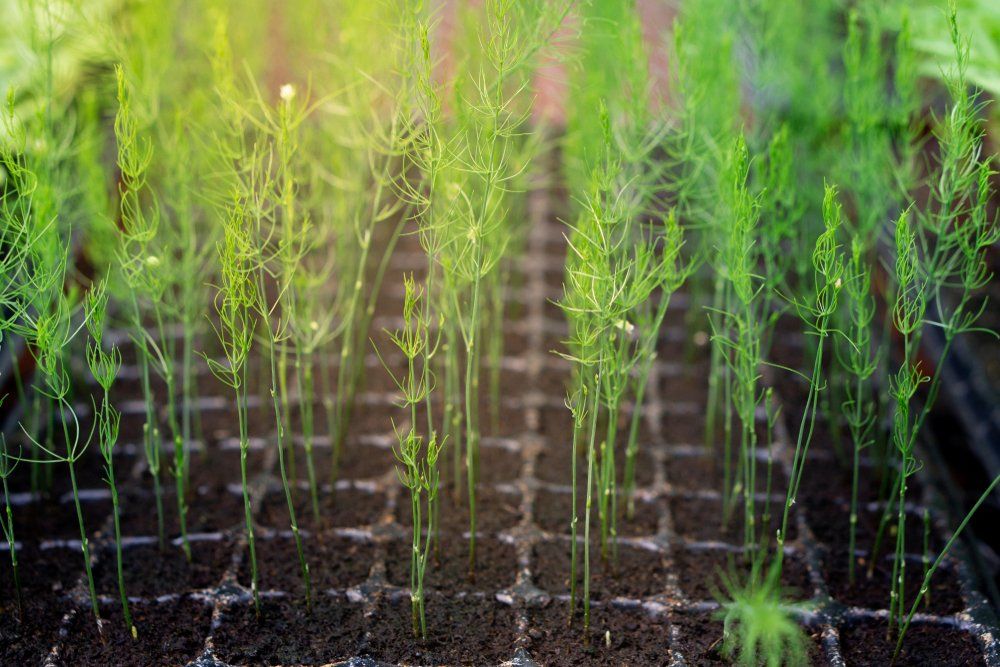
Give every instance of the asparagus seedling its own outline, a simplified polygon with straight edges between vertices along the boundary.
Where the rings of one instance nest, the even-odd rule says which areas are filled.
[[[899,454],[899,462],[896,506],[897,510],[896,542],[890,593],[888,631],[891,639],[894,625],[900,618],[905,601],[905,500],[907,488],[907,479],[917,472],[921,465],[913,454],[918,432],[916,421],[911,412],[911,404],[919,386],[929,380],[922,372],[916,357],[915,336],[922,324],[927,305],[924,279],[919,276],[919,259],[915,234],[910,225],[908,213],[904,213],[897,222],[895,231],[896,249],[895,275],[897,291],[893,312],[893,322],[903,338],[903,356],[899,370],[890,380],[889,392],[895,403],[892,428],[892,441]]]
[[[858,498],[860,482],[860,463],[862,451],[871,445],[877,416],[875,405],[871,400],[869,381],[878,366],[879,358],[871,340],[872,324],[875,313],[875,303],[870,291],[871,282],[869,270],[864,257],[864,246],[859,237],[855,236],[852,243],[850,260],[845,273],[844,285],[850,317],[850,325],[845,332],[847,349],[840,354],[840,361],[850,377],[846,387],[846,399],[843,405],[843,410],[850,432],[853,445],[851,499],[849,519],[848,572],[849,583],[854,583],[856,562],[855,551],[858,516]]]
[[[383,364],[402,396],[400,407],[408,410],[410,423],[407,428],[393,423],[393,429],[398,441],[394,453],[400,465],[396,468],[399,480],[410,493],[412,529],[410,588],[413,635],[427,640],[427,627],[425,611],[424,579],[435,531],[436,505],[440,482],[439,457],[443,444],[433,429],[421,436],[418,409],[433,391],[433,377],[417,365],[426,363],[437,343],[431,340],[426,312],[420,305],[425,296],[410,275],[404,278],[403,328],[387,335],[406,359],[406,374],[398,377],[383,359]],[[433,417],[428,417],[427,423],[433,424]]]
[[[641,408],[653,363],[656,358],[656,345],[673,295],[693,271],[695,262],[682,260],[681,253],[684,243],[684,232],[677,220],[675,209],[671,209],[664,220],[658,249],[662,256],[657,274],[659,282],[655,287],[657,301],[654,307],[647,302],[640,305],[634,317],[640,335],[636,350],[636,370],[632,379],[632,393],[634,405],[626,448],[626,460],[623,485],[627,503],[627,517],[632,518],[635,508],[635,472],[639,438],[639,425],[642,414]]]
[[[561,305],[570,323],[569,352],[562,355],[577,366],[576,390],[568,399],[574,418],[574,431],[587,436],[586,460],[587,464],[584,519],[583,581],[584,637],[588,636],[590,624],[590,519],[596,487],[599,504],[614,491],[606,470],[597,470],[598,442],[598,415],[604,405],[617,410],[616,381],[606,379],[613,373],[627,378],[627,365],[631,363],[623,353],[629,329],[628,314],[648,298],[662,268],[651,246],[638,246],[635,256],[628,254],[632,239],[627,233],[629,224],[615,188],[616,160],[607,153],[605,158],[593,171],[591,191],[585,194],[580,219],[570,230],[563,301]],[[574,504],[571,526],[573,531],[571,569],[575,575],[576,509]],[[600,447],[606,457],[612,445],[606,440]],[[604,531],[610,516],[602,516],[602,539],[606,535]],[[575,485],[575,449],[571,453]]]
[[[750,192],[748,183],[750,160],[745,140],[740,135],[735,142],[727,168],[722,199],[729,218],[730,233],[725,246],[720,251],[719,274],[724,274],[729,284],[725,293],[735,297],[730,311],[718,313],[723,319],[721,326],[713,325],[712,341],[721,348],[719,355],[730,369],[732,385],[730,392],[740,424],[740,451],[738,461],[739,480],[725,490],[726,494],[742,495],[744,503],[744,543],[748,556],[756,542],[756,509],[755,505],[757,449],[756,412],[763,397],[758,388],[761,349],[759,281],[753,272],[759,258],[754,236],[759,217],[760,201]]]
[[[185,556],[190,560],[191,554],[186,525],[187,507],[185,470],[188,452],[178,425],[175,404],[175,364],[171,351],[173,346],[166,334],[161,303],[168,287],[163,266],[164,260],[157,245],[160,211],[156,202],[148,210],[141,197],[147,191],[148,172],[152,158],[152,145],[150,139],[139,134],[139,120],[133,112],[131,93],[123,68],[119,66],[116,70],[118,93],[118,109],[115,121],[115,134],[118,141],[118,164],[121,172],[120,195],[122,230],[119,243],[118,258],[121,273],[128,287],[131,309],[132,340],[140,354],[146,415],[143,443],[158,502],[158,524],[161,547],[164,539],[161,490],[159,484],[160,460],[159,421],[149,375],[150,368],[154,369],[164,380],[167,403],[167,418],[174,454],[172,473],[175,479],[178,519]],[[151,309],[156,328],[151,333],[145,326],[141,300]]]
[[[262,142],[272,141],[277,144],[278,163],[274,166],[271,150],[255,147],[242,157],[243,179],[240,186],[251,220],[250,240],[255,268],[255,289],[250,302],[265,333],[270,374],[269,394],[272,401],[277,439],[278,467],[305,590],[306,607],[311,610],[312,596],[309,566],[304,554],[286,458],[293,444],[286,433],[288,401],[287,392],[286,343],[290,338],[289,329],[295,310],[293,282],[302,260],[311,248],[310,224],[308,219],[297,219],[293,197],[297,187],[293,173],[293,155],[297,142],[296,129],[306,118],[308,106],[299,109],[294,100],[294,88],[285,87],[276,111],[268,108],[259,92],[255,90],[255,96],[263,114],[262,118],[249,117],[251,123],[262,130]],[[272,238],[277,238],[277,249],[271,250]],[[270,174],[276,168],[280,183]]]
[[[512,159],[517,141],[525,131],[526,112],[519,107],[531,68],[540,51],[547,46],[569,10],[572,2],[513,2],[509,0],[490,0],[484,5],[485,22],[480,35],[484,61],[472,75],[472,94],[458,96],[461,139],[459,150],[466,188],[459,193],[454,227],[449,232],[442,265],[447,273],[446,284],[464,286],[464,299],[457,293],[451,294],[465,352],[464,386],[466,475],[470,520],[469,575],[474,578],[476,558],[476,488],[478,475],[479,421],[479,371],[484,285],[489,275],[500,263],[506,251],[510,228],[505,222],[506,196],[525,167]]]
[[[247,471],[247,457],[249,449],[248,416],[247,361],[252,345],[257,324],[256,316],[255,253],[245,201],[235,198],[224,221],[224,237],[218,244],[221,282],[215,297],[215,307],[219,322],[218,326],[210,320],[226,359],[225,364],[206,356],[209,368],[216,377],[234,391],[239,428],[240,450],[240,468],[246,531],[250,559],[251,585],[255,608],[259,616],[260,608],[255,538]]]
[[[68,468],[74,505],[79,531],[92,612],[100,628],[100,616],[92,569],[89,539],[80,498],[76,474],[76,464],[89,446],[93,433],[84,438],[76,412],[69,400],[70,380],[65,364],[63,352],[83,326],[74,327],[72,320],[72,306],[68,297],[60,292],[52,306],[51,312],[30,317],[28,326],[32,334],[37,366],[44,384],[35,388],[54,403],[57,410],[55,418],[61,426],[64,453],[58,452],[37,439],[22,426],[22,431],[44,458],[34,460],[49,464],[65,463]],[[64,248],[62,256],[64,260],[58,273],[61,277],[65,268],[68,249]]]
[[[919,591],[912,604],[906,618],[902,621],[897,638],[893,656],[893,662],[897,659],[903,646],[904,639],[911,622],[924,598],[929,595],[930,580],[964,530],[971,519],[981,506],[1000,484],[1000,476],[998,474],[986,488],[954,531],[933,563],[926,570]]]
[[[782,514],[782,521],[777,536],[776,558],[780,575],[790,512],[798,494],[810,444],[814,433],[818,402],[823,386],[823,361],[826,339],[833,334],[829,325],[833,313],[837,310],[839,295],[843,285],[843,260],[836,240],[842,221],[841,207],[837,200],[837,190],[832,186],[826,186],[823,207],[824,231],[817,239],[812,257],[814,275],[812,296],[808,302],[794,302],[795,306],[809,333],[816,337],[816,348],[814,354],[812,371],[806,378],[809,384],[807,399],[800,422],[793,455],[790,479]]]
[[[100,451],[104,464],[105,479],[111,494],[116,553],[117,580],[120,600],[127,631],[132,635],[133,639],[137,638],[137,630],[132,620],[125,588],[118,488],[114,468],[114,450],[118,440],[121,414],[110,402],[110,391],[116,379],[121,366],[121,354],[113,345],[109,351],[104,349],[104,331],[108,301],[105,281],[91,286],[86,299],[86,320],[90,338],[87,347],[87,361],[91,374],[102,390],[100,404],[94,405]]]
[[[3,434],[0,434],[0,482],[2,486],[4,505],[4,509],[0,517],[0,528],[7,543],[10,561],[19,622],[24,621],[24,602],[18,562],[17,547],[14,528],[13,512],[8,481],[17,466],[17,458],[10,455],[6,438]]]

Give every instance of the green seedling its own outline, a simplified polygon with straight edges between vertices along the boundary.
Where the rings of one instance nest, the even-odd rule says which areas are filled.
[[[762,665],[769,667],[779,667],[783,665],[808,664],[807,641],[805,633],[790,613],[794,606],[784,600],[779,581],[780,567],[761,574],[757,569],[743,585],[737,585],[732,577],[724,578],[726,593],[716,616],[724,623],[722,653],[736,664],[747,667]]]
[[[827,185],[823,205],[824,232],[817,238],[812,255],[813,274],[812,295],[808,301],[797,301],[793,303],[806,328],[806,334],[816,336],[816,345],[811,373],[805,378],[809,384],[806,402],[798,430],[792,462],[790,479],[782,514],[782,521],[777,536],[776,558],[780,575],[790,512],[798,494],[809,449],[815,427],[819,398],[824,386],[823,375],[825,342],[835,333],[830,327],[831,316],[836,312],[840,293],[843,287],[844,262],[836,239],[842,223],[842,209],[837,200],[837,189]]]
[[[225,363],[206,357],[211,372],[234,392],[239,427],[240,449],[240,469],[245,521],[245,529],[250,557],[251,587],[257,614],[260,610],[256,548],[247,471],[247,456],[249,451],[247,365],[257,323],[255,272],[255,250],[245,202],[235,198],[224,221],[224,237],[218,244],[221,283],[218,287],[215,298],[215,308],[219,323],[210,322],[223,350]]]
[[[17,459],[9,453],[7,440],[5,436],[0,435],[0,481],[2,485],[4,504],[4,510],[0,518],[0,528],[7,543],[14,586],[15,600],[18,612],[18,621],[22,622],[24,618],[24,601],[19,568],[12,507],[8,480],[17,466]]]
[[[436,508],[440,482],[439,457],[444,444],[433,429],[420,435],[419,408],[433,391],[433,376],[418,366],[426,363],[439,341],[432,342],[426,312],[421,305],[424,296],[412,276],[404,278],[403,328],[388,334],[392,343],[406,359],[406,375],[396,375],[383,359],[383,364],[402,396],[399,405],[409,413],[409,427],[392,423],[398,442],[394,454],[398,462],[397,475],[402,485],[409,491],[411,504],[412,535],[410,579],[413,635],[427,640],[427,628],[425,608],[424,580],[435,532]],[[427,423],[432,424],[434,419],[428,415]]]
[[[108,301],[106,282],[100,282],[91,286],[86,298],[86,322],[90,337],[87,347],[87,361],[90,372],[102,391],[99,405],[95,403],[94,407],[100,451],[104,464],[105,479],[111,494],[116,552],[117,581],[126,630],[137,639],[137,631],[130,612],[124,578],[123,555],[121,533],[119,496],[114,467],[114,449],[118,442],[121,413],[110,404],[110,392],[121,366],[122,361],[120,353],[116,347],[106,350],[104,346],[104,332]]]
[[[133,110],[131,89],[121,66],[116,68],[118,108],[114,131],[118,142],[118,165],[121,173],[120,196],[121,231],[118,254],[119,271],[128,289],[133,343],[139,352],[146,413],[143,444],[157,499],[159,538],[162,547],[164,539],[160,469],[161,448],[157,404],[150,382],[150,369],[154,370],[163,379],[167,403],[167,422],[173,449],[172,475],[175,481],[178,517],[184,554],[190,560],[191,554],[186,525],[187,510],[186,475],[188,451],[177,421],[175,371],[172,340],[167,336],[163,305],[164,296],[170,287],[164,266],[171,258],[163,254],[160,238],[161,210],[155,198],[150,206],[143,199],[149,193],[148,174],[153,155],[150,138],[140,135],[139,119]],[[146,326],[144,307],[148,309],[155,324],[151,332]]]

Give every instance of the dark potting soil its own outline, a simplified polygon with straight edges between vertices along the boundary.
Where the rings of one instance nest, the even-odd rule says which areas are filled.
[[[722,500],[692,497],[674,497],[669,500],[671,512],[674,519],[674,529],[677,534],[691,541],[708,542],[723,542],[731,544],[741,544],[743,540],[744,525],[743,504],[738,504],[734,508],[728,522],[723,525],[723,505]],[[782,503],[778,501],[771,501],[771,520],[769,526],[758,526],[758,534],[773,535],[776,529],[780,527],[782,516]],[[797,537],[798,532],[795,519],[796,514],[794,510],[789,515],[787,541],[794,541]]]
[[[296,489],[293,499],[297,522],[300,529],[315,531],[333,527],[359,527],[375,524],[384,513],[386,505],[384,494],[352,487],[335,489],[333,493],[320,492],[318,499],[320,512],[319,522],[315,521],[310,495],[307,489],[303,488]],[[290,526],[290,517],[285,493],[279,486],[265,496],[260,504],[260,510],[257,516],[257,521],[260,525],[277,530],[287,530]]]
[[[846,551],[829,553],[822,558],[830,594],[834,599],[846,605],[874,609],[888,609],[890,586],[892,579],[892,559],[883,558],[877,561],[871,577],[868,576],[869,562],[863,559],[856,564],[855,581],[850,583]],[[928,594],[919,611],[939,615],[957,614],[964,609],[960,583],[954,573],[948,567],[941,567],[932,575]],[[908,609],[919,593],[924,574],[922,563],[907,560],[906,566],[906,582],[904,603]]]
[[[559,435],[549,434],[548,439],[548,446],[540,452],[535,465],[535,476],[540,480],[554,485],[570,486],[572,482],[571,465],[568,455],[572,440],[572,419],[567,419],[563,421],[566,430]],[[635,465],[635,482],[638,487],[650,487],[654,482],[657,465],[649,449],[642,447],[643,442],[650,442],[650,436],[646,435],[639,442]],[[622,447],[616,458],[616,475],[619,485],[623,483],[626,464],[624,445],[628,438],[628,422],[619,430],[617,437]],[[587,469],[585,453],[585,444],[580,444],[580,455],[577,460],[577,483],[585,490]],[[546,419],[559,420],[562,417],[551,416],[552,412],[547,409],[542,411],[542,424]],[[562,408],[560,412],[570,413],[566,408]],[[595,459],[595,466],[600,462]],[[602,430],[600,438],[604,435]]]
[[[484,444],[480,447],[479,456],[479,475],[480,481],[486,484],[513,483],[520,477],[523,461],[521,452],[501,446],[489,446]]]
[[[915,624],[908,629],[900,655],[894,664],[900,667],[924,667],[930,665],[937,667],[972,667],[985,664],[981,648],[973,637],[952,626]],[[845,662],[849,667],[878,666],[890,664],[895,647],[895,640],[890,642],[887,638],[886,622],[879,620],[853,622],[840,628],[841,649]]]
[[[529,609],[528,642],[527,651],[539,666],[559,665],[667,665],[671,662],[668,623],[664,616],[651,616],[640,608],[625,608],[613,606],[592,607],[590,631],[584,639],[582,611],[578,610],[572,625],[568,625],[569,611],[568,603],[553,602],[543,607]]]
[[[563,267],[563,263],[556,264],[555,262],[546,265],[543,269],[543,280],[546,287],[555,290],[562,290],[565,280],[565,273]],[[562,255],[566,251],[562,251],[558,254]]]
[[[683,548],[674,550],[673,555],[674,572],[681,591],[688,600],[695,602],[706,602],[725,597],[729,592],[726,582],[738,587],[743,582],[750,567],[740,553],[715,549],[689,549]],[[787,555],[783,560],[782,575],[783,594],[787,599],[804,600],[812,597],[813,590],[807,566],[799,556]]]
[[[511,322],[520,322],[526,319],[529,315],[529,308],[527,303],[521,299],[510,298],[506,303],[504,309],[504,320]],[[518,284],[518,288],[523,289],[526,281],[522,281]]]
[[[376,446],[360,444],[349,440],[343,447],[338,457],[337,478],[343,480],[372,480],[382,478],[392,470],[395,459],[390,449]],[[327,445],[313,447],[313,463],[317,484],[321,486],[330,480],[333,468],[333,448]],[[294,476],[302,483],[308,482],[309,477],[305,447],[296,445],[294,455]],[[291,460],[286,459],[289,479],[292,478]]]
[[[522,407],[504,406],[502,397],[499,404],[494,403],[487,393],[480,402],[480,417],[482,431],[481,435],[505,438],[515,438],[521,436],[527,428],[527,410]],[[487,382],[486,376],[480,378],[480,382]],[[495,405],[499,412],[494,414]]]
[[[492,595],[499,591],[511,588],[515,583],[517,572],[516,552],[512,545],[490,538],[477,540],[475,579],[469,580],[469,545],[467,540],[451,536],[441,544],[441,557],[431,556],[425,580],[425,589],[432,589],[450,596],[463,591],[475,591]],[[386,550],[386,576],[389,583],[395,586],[408,588],[410,583],[410,565],[411,541],[393,541],[388,544]]]
[[[89,490],[106,491],[104,460],[96,454],[96,447],[83,455],[74,466],[76,475],[77,488],[82,491]],[[51,485],[44,484],[35,490],[48,499],[54,500],[67,499],[73,490],[67,464],[60,463],[41,467],[42,477],[47,473],[51,476]],[[22,463],[17,466],[8,481],[10,493],[24,493],[32,491],[30,464]],[[134,455],[123,451],[120,447],[115,453],[114,462],[116,478],[120,480],[130,477],[136,459]]]
[[[41,665],[54,643],[62,616],[71,606],[65,597],[78,580],[83,569],[82,555],[78,549],[58,548],[40,550],[24,547],[19,554],[19,572],[22,589],[23,614],[19,613],[8,551],[0,552],[0,619],[0,665]]]
[[[4,620],[0,625],[0,665],[39,666],[43,665],[55,641],[63,615],[70,605],[55,595],[36,595],[24,600],[25,607],[23,616],[18,617],[14,596],[7,596],[6,592],[0,600],[0,615]]]
[[[53,599],[65,594],[75,585],[84,568],[82,553],[79,548],[57,547],[41,549],[22,545],[17,551],[19,579],[26,598],[37,596]],[[15,587],[9,550],[0,551],[0,601],[6,602],[15,600]]]
[[[541,374],[530,383],[526,382],[520,386],[519,390],[522,394],[527,387],[533,388],[550,401],[557,402],[564,400],[571,382],[571,376],[569,363],[553,355],[546,355],[546,365]]]
[[[430,597],[426,602],[426,617],[428,626],[434,629],[426,641],[413,640],[410,602],[407,595],[379,602],[374,616],[370,621],[370,642],[364,653],[379,661],[428,665],[457,664],[498,664],[513,657],[517,628],[516,612],[510,607],[491,599],[474,597],[454,598]]]
[[[799,496],[803,498],[818,501],[827,500],[841,502],[846,508],[850,506],[852,475],[851,468],[838,465],[827,465],[816,464],[804,466]],[[859,471],[858,503],[863,504],[877,500],[880,482],[873,467],[862,465]]]
[[[245,518],[242,494],[231,490],[209,490],[204,493],[192,493],[187,502],[187,530],[189,534],[222,532],[243,525]],[[133,491],[122,502],[121,526],[124,535],[135,537],[158,537],[157,514],[153,494],[145,491]],[[171,488],[164,491],[163,504],[164,528],[167,539],[176,539],[180,534],[176,501]],[[251,498],[253,504],[257,499]]]
[[[551,484],[561,485],[567,487],[571,486],[572,477],[571,464],[567,454],[571,445],[565,444],[561,447],[553,444],[540,451],[535,462],[535,476],[541,481]],[[578,457],[576,474],[578,485],[585,488],[586,472],[586,463],[584,459]],[[569,433],[565,437],[570,439],[565,442],[570,443],[573,436]]]
[[[544,530],[552,533],[569,535],[571,531],[570,520],[571,514],[572,496],[570,492],[541,489],[537,492],[534,507],[534,515],[535,523]],[[661,499],[648,500],[636,499],[634,516],[630,519],[626,519],[626,498],[618,496],[618,516],[617,529],[619,537],[650,537],[658,533],[659,519],[662,512]],[[578,492],[577,505],[578,529],[582,530],[585,505],[585,498],[582,492]],[[591,515],[597,515],[595,507]]]
[[[567,535],[571,533],[570,523],[572,506],[572,494],[568,491],[552,491],[545,489],[539,489],[536,493],[535,503],[533,507],[535,523],[543,530],[553,533]],[[577,503],[578,529],[582,530],[585,499],[583,492],[578,492]]]
[[[194,377],[193,394],[200,397],[217,397],[232,398],[233,390],[220,381],[217,377],[207,370],[199,368]],[[138,375],[137,376],[121,377],[117,378],[111,392],[112,402],[116,404],[127,401],[142,400],[143,392],[141,379]],[[166,396],[166,388],[164,382],[155,373],[151,373],[150,380],[151,389],[155,396]],[[205,350],[203,346],[198,350]],[[177,383],[181,381],[178,376]],[[178,387],[178,392],[182,388]]]
[[[375,547],[371,542],[330,535],[325,532],[302,537],[303,555],[309,567],[312,588],[315,594],[330,588],[345,589],[362,584],[368,577],[374,558]],[[296,596],[304,595],[304,585],[295,542],[292,537],[282,536],[255,540],[260,591],[283,591]],[[248,548],[243,548],[238,573],[238,582],[249,590],[251,583],[251,568]]]
[[[709,454],[689,456],[673,456],[666,461],[666,477],[672,488],[678,492],[691,492],[709,489],[720,489],[724,488],[725,472],[720,454]],[[776,462],[771,468],[771,478],[770,495],[775,496],[783,496],[787,488],[787,477]],[[766,461],[758,461],[756,476],[757,493],[765,493],[768,488]],[[737,471],[735,465],[729,473],[735,477]]]
[[[408,412],[398,406],[396,392],[390,392],[388,397],[385,391],[376,396],[373,403],[365,404],[366,396],[359,395],[351,417],[351,429],[345,438],[345,442],[354,442],[361,438],[374,434],[391,436],[393,432],[392,427],[394,421],[398,426],[408,419]],[[325,407],[319,400],[313,402],[313,435],[328,436]],[[299,437],[303,432],[302,416],[298,403],[291,405],[288,417],[288,433]],[[273,406],[270,415],[273,433],[274,414]]]
[[[709,371],[708,366],[698,365],[693,367],[685,365],[678,373],[659,373],[659,391],[661,399],[667,401],[688,401],[704,395],[706,391],[706,378]]]
[[[520,356],[535,348],[530,343],[530,336],[520,333],[510,333],[505,336],[504,345],[504,354],[512,356]],[[546,353],[556,350],[564,351],[566,347],[564,343],[565,335],[562,335],[550,332],[544,332],[540,350]]]
[[[666,592],[668,570],[662,554],[655,551],[620,544],[618,548],[618,560],[614,562],[609,553],[607,562],[602,562],[599,547],[595,544],[591,550],[591,581],[590,596],[592,600],[608,600],[618,597],[637,599],[660,595]],[[570,592],[569,583],[571,544],[567,541],[537,543],[533,549],[533,572],[535,579],[535,585],[551,594],[566,595]],[[581,544],[577,552],[578,592],[582,595],[583,548]]]
[[[514,528],[522,520],[521,501],[520,494],[482,486],[476,490],[476,503],[477,533],[489,535]],[[440,507],[441,533],[449,535],[460,535],[468,532],[470,528],[468,500],[463,486],[461,497],[457,500],[447,491],[439,494]],[[411,509],[408,497],[401,496],[396,509],[396,519],[408,532],[411,525]]]
[[[314,598],[311,612],[307,612],[303,600],[284,597],[262,597],[260,617],[255,612],[252,602],[234,604],[224,610],[220,625],[213,633],[213,644],[215,655],[228,664],[251,665],[323,664],[352,657],[358,655],[364,634],[365,622],[362,608],[341,596],[318,594]]]
[[[180,547],[171,543],[161,550],[157,544],[128,545],[123,550],[123,566],[126,589],[129,596],[152,597],[213,588],[219,584],[231,560],[232,546],[230,540],[190,540],[191,558],[190,563]],[[102,552],[94,570],[95,582],[98,594],[114,597],[118,595],[117,565],[115,550],[111,545]]]
[[[705,432],[704,415],[700,412],[694,412],[689,414],[666,413],[662,416],[661,431],[663,441],[668,445],[684,445],[688,446],[701,444],[705,442]],[[716,437],[717,441],[721,438],[721,434],[717,430]]]
[[[62,502],[57,499],[44,499],[30,506],[13,507],[15,537],[20,541],[31,543],[39,543],[46,540],[80,540],[80,529],[75,505],[71,497]],[[102,528],[111,511],[111,500],[101,499],[82,499],[80,504],[85,528],[89,537],[93,537],[96,532]]]
[[[212,446],[190,452],[189,457],[190,474],[189,481],[189,490],[204,492],[212,490],[226,490],[232,485],[239,486],[241,477],[241,453],[238,447],[228,447]],[[265,471],[268,451],[261,448],[249,448],[247,452],[247,473],[249,481],[254,479]],[[173,456],[167,456],[162,460],[163,470],[170,472],[162,478],[162,483],[172,487],[175,483],[172,473],[173,467]]]
[[[675,654],[682,658],[686,664],[697,665],[704,667],[729,667],[732,663],[722,652],[723,625],[710,614],[704,613],[681,614],[670,615],[670,625],[674,641],[673,646]]]
[[[817,540],[830,549],[836,551],[846,551],[849,543],[849,505],[842,502],[820,500],[805,498],[803,502],[810,526]],[[881,511],[876,512],[863,510],[858,515],[856,549],[871,550],[874,545],[882,515]],[[908,513],[905,518],[905,552],[911,554],[922,555],[924,551],[924,540],[925,528],[923,516]],[[894,553],[897,530],[897,516],[893,514],[883,533],[881,551],[882,555]],[[930,557],[934,558],[943,545],[932,524],[929,536],[929,545]]]
[[[186,597],[155,603],[131,604],[130,608],[138,634],[135,640],[125,628],[121,608],[117,605],[109,605],[101,609],[103,629],[100,635],[89,607],[79,607],[70,623],[67,636],[57,647],[59,659],[55,662],[66,667],[105,666],[110,665],[144,667],[150,665],[185,664],[201,654],[210,625],[212,606],[208,602]]]
[[[200,416],[202,433],[208,447],[216,446],[226,440],[239,438],[239,420],[234,408],[235,403],[220,402],[218,409],[203,409]],[[272,403],[262,401],[248,407],[248,433],[260,436],[272,434],[275,430],[275,424]]]
[[[393,438],[392,423],[401,424],[409,418],[408,412],[391,403],[379,404],[376,409],[359,404],[355,408],[351,416],[350,432],[345,437],[345,444],[349,445],[358,441],[375,435]],[[320,419],[322,412],[316,412],[316,434],[326,435],[325,430],[325,422]],[[342,459],[341,464],[347,464]],[[301,433],[301,429],[294,432]]]
[[[542,312],[546,320],[554,322],[565,323],[565,316],[562,309],[557,302],[546,298],[545,303],[542,307]]]
[[[634,499],[634,513],[630,519],[627,515],[627,502],[625,498],[619,498],[619,516],[617,524],[617,534],[621,537],[638,537],[655,535],[659,529],[659,519],[663,512],[662,504],[663,500],[659,498],[648,501],[640,499]]]

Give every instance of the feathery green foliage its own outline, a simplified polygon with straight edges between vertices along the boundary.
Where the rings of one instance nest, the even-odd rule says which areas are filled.
[[[716,614],[724,623],[722,652],[737,664],[748,667],[762,665],[769,667],[808,664],[807,639],[803,630],[791,615],[791,605],[784,600],[774,569],[761,577],[752,575],[748,583],[741,586],[730,580],[726,582],[727,592],[720,609]]]
[[[427,640],[427,627],[425,610],[424,579],[435,532],[436,503],[440,485],[439,457],[444,444],[432,430],[421,435],[418,410],[433,391],[433,377],[427,369],[417,367],[427,363],[439,341],[431,341],[426,311],[422,306],[423,293],[411,276],[404,280],[403,328],[389,335],[390,340],[406,360],[406,374],[398,377],[388,364],[383,363],[402,396],[399,406],[409,411],[409,428],[393,423],[393,427],[398,443],[394,451],[398,463],[397,474],[401,484],[410,492],[412,531],[410,582],[414,636]],[[427,423],[433,425],[433,417],[428,414]]]
[[[93,284],[87,294],[85,303],[87,328],[90,336],[87,346],[87,363],[93,377],[102,390],[100,404],[94,406],[99,448],[104,464],[105,479],[111,494],[116,553],[117,583],[126,628],[133,637],[137,638],[137,630],[132,620],[125,588],[119,498],[114,465],[114,450],[118,442],[121,414],[110,402],[110,391],[118,375],[122,362],[121,355],[116,346],[107,351],[104,346],[104,329],[107,315],[108,297],[106,282]]]

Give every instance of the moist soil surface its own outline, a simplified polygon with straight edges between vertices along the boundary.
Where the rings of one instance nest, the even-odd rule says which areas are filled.
[[[431,562],[425,580],[425,587],[447,595],[455,595],[463,591],[491,594],[514,587],[517,571],[516,551],[513,546],[493,538],[477,540],[477,556],[474,579],[469,576],[469,549],[466,540],[446,540],[437,553],[432,546]],[[386,546],[386,578],[391,585],[409,588],[411,541],[393,541]]]
[[[537,494],[534,508],[536,522],[541,529],[554,534],[570,535],[571,531],[570,523],[572,502],[572,495],[569,491],[540,489]],[[616,528],[619,537],[652,537],[658,532],[660,515],[662,515],[662,499],[657,498],[650,500],[636,499],[634,514],[630,520],[627,516],[627,508],[623,502],[619,507]],[[577,514],[581,527],[585,511],[585,499],[581,493],[577,500]]]
[[[319,533],[302,537],[302,549],[305,560],[310,564],[310,579],[312,588],[317,591],[332,589],[345,589],[363,584],[369,576],[375,549],[372,543],[326,533]],[[296,597],[304,596],[305,592],[298,552],[294,539],[289,535],[277,535],[255,540],[257,560],[259,586],[262,591],[286,592]],[[242,549],[236,581],[249,590],[252,582],[249,549]]]
[[[348,602],[345,598],[320,594],[313,600],[311,612],[306,610],[304,601],[285,597],[262,598],[259,616],[255,611],[253,604],[248,602],[233,605],[224,609],[221,627],[213,633],[213,647],[216,656],[227,664],[241,665],[325,664],[358,655],[362,644],[365,626],[362,606]]]
[[[572,625],[568,624],[569,608],[567,604],[554,603],[528,611],[529,624],[527,649],[534,660],[541,665],[573,664],[604,665],[670,665],[670,638],[665,617],[651,616],[640,608],[625,608],[606,606],[593,608],[591,626],[588,633],[584,636],[582,615],[578,613],[574,616]]]
[[[914,625],[907,631],[904,647],[896,661],[896,665],[911,667],[924,667],[928,665],[939,667],[973,667],[985,664],[981,650],[973,637],[957,628],[940,625]],[[887,641],[887,629],[884,621],[854,622],[840,629],[841,644],[845,660],[848,665],[889,665],[892,659],[896,643]]]
[[[393,663],[440,665],[474,662],[481,664],[497,664],[510,658],[517,633],[517,615],[513,609],[490,598],[470,597],[444,599],[431,597],[426,604],[426,618],[428,626],[435,629],[426,641],[414,641],[409,597],[397,597],[378,603],[371,623],[370,641],[363,653],[382,661]]]
[[[685,575],[677,581],[680,589],[688,599],[696,601],[708,601],[717,600],[728,592],[727,585],[739,586],[744,580],[749,567],[741,552],[715,549],[697,549],[687,548],[674,551],[674,564],[676,571]],[[806,600],[812,597],[813,589],[807,566],[799,556],[793,555],[784,559],[781,583],[786,596],[793,600]]]
[[[162,549],[155,543],[131,545],[124,547],[122,557],[125,584],[129,595],[154,598],[179,592],[213,589],[219,584],[230,563],[232,555],[232,545],[228,539],[197,539],[190,541],[191,558],[187,560],[180,546],[169,543]],[[118,594],[117,563],[114,549],[109,547],[101,553],[94,571],[97,594],[115,598]]]
[[[131,610],[137,633],[135,638],[126,630],[120,608],[116,606],[102,609],[102,629],[100,633],[89,607],[79,607],[70,622],[68,635],[59,643],[56,663],[68,667],[80,665],[115,665],[143,667],[153,664],[185,664],[201,654],[205,638],[209,631],[212,607],[207,601],[184,597],[163,602],[132,605]]]
[[[590,599],[605,601],[616,598],[649,598],[663,593],[667,587],[667,567],[662,554],[656,551],[623,545],[619,545],[617,563],[612,562],[609,554],[608,560],[602,564],[599,545],[595,544],[591,551],[592,565]],[[569,595],[570,542],[544,542],[536,545],[534,551],[534,570],[537,574],[535,583],[542,589],[558,595]],[[578,565],[578,590],[583,591],[581,567]],[[577,555],[578,560],[582,558],[582,544]]]

